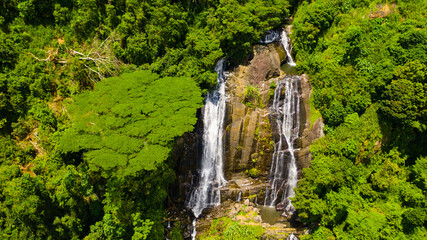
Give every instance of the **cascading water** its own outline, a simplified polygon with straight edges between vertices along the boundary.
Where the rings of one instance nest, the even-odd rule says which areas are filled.
[[[191,236],[193,240],[197,239],[196,238],[197,233],[196,224],[196,219],[197,218],[193,219],[192,223],[193,229]]]
[[[292,48],[290,44],[289,43],[289,39],[285,30],[282,30],[281,37],[281,41],[284,48],[286,52],[288,61],[287,63],[292,66],[294,66],[296,65],[292,58],[291,53]]]
[[[300,240],[292,233],[285,239],[288,240]]]
[[[289,39],[287,35],[287,33],[285,29],[279,30],[275,30],[271,29],[271,30],[266,31],[265,35],[259,40],[259,43],[263,44],[267,44],[278,41],[282,41],[281,42],[286,52],[287,58],[287,62],[290,66],[294,66],[296,65],[291,55],[292,47],[289,43]]]
[[[274,29],[266,31],[264,36],[260,39],[259,43],[264,44],[268,44],[273,42],[280,41],[281,37],[280,32],[279,30],[272,30]]]
[[[274,206],[278,209],[284,210],[287,215],[291,215],[295,210],[289,198],[296,196],[294,190],[297,185],[297,170],[294,151],[295,151],[294,145],[299,136],[300,122],[300,97],[299,88],[300,76],[288,75],[278,83],[275,91],[273,104],[271,108],[275,124],[276,132],[279,138],[275,144],[272,162],[269,174],[269,182],[266,191],[266,196],[264,201],[264,205]],[[281,95],[283,91],[284,96]]]
[[[242,195],[242,191],[239,191],[238,196],[237,194],[236,202],[240,202],[241,200]]]
[[[193,222],[193,232],[192,236],[195,240],[196,232],[196,220],[205,208],[215,206],[220,204],[221,195],[220,194],[220,188],[226,184],[226,182],[223,171],[223,129],[226,105],[225,83],[226,77],[224,73],[225,65],[225,60],[221,59],[216,65],[215,70],[218,76],[217,79],[218,82],[217,89],[206,96],[203,120],[204,131],[203,136],[203,153],[201,161],[201,173],[198,185],[191,193],[189,200],[187,201],[187,205],[192,211],[196,218]]]

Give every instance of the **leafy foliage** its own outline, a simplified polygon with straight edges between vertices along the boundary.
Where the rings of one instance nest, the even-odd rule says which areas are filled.
[[[405,167],[405,158],[401,157],[398,151],[394,150],[387,153],[381,151],[381,139],[383,138],[380,125],[376,111],[377,107],[372,106],[360,118],[356,115],[349,115],[346,119],[344,124],[340,126],[331,134],[315,143],[311,148],[313,152],[313,159],[311,167],[304,170],[304,177],[299,183],[294,203],[298,210],[299,216],[309,222],[318,222],[323,226],[331,230],[335,236],[342,236],[358,238],[393,239],[397,236],[404,237],[403,232],[410,234],[420,231],[424,232],[424,212],[426,208],[425,187],[418,188],[410,179],[411,170]],[[410,217],[410,213],[415,207],[421,214],[417,219]],[[313,234],[313,239],[325,229],[318,228],[319,233]]]
[[[201,237],[204,239],[214,240],[215,239],[228,239],[226,240],[236,239],[253,240],[261,238],[265,231],[262,226],[257,226],[242,224],[237,221],[233,221],[231,218],[225,217],[213,220],[213,222],[208,231]]]
[[[216,84],[215,61],[228,55],[235,63],[247,54],[265,31],[281,24],[288,13],[288,2],[284,0],[264,1],[203,1],[137,0],[125,1],[87,0],[58,0],[46,1],[34,0],[12,1],[0,1],[0,239],[165,239],[162,219],[165,215],[164,206],[168,185],[175,179],[168,158],[175,138],[192,129],[195,122],[195,110],[201,106],[201,90],[205,92]]]
[[[312,234],[303,239],[412,239],[425,238],[426,187],[423,179],[426,137],[426,105],[427,97],[425,93],[426,51],[426,21],[423,13],[427,5],[418,1],[400,1],[395,4],[361,1],[321,0],[302,4],[295,15],[293,38],[298,70],[310,73],[314,107],[319,110],[326,124],[326,136],[310,146],[313,156],[310,168],[304,170],[303,179],[299,182],[294,203],[300,218],[305,222],[317,226]]]
[[[193,81],[185,78],[160,78],[155,74],[148,71],[142,71],[121,75],[120,77],[110,78],[98,83],[93,91],[83,93],[75,98],[69,109],[72,116],[73,126],[65,132],[59,143],[59,147],[63,153],[84,151],[84,158],[88,163],[90,171],[106,173],[102,176],[122,176],[133,175],[142,170],[153,170],[168,157],[170,143],[175,138],[192,129],[197,120],[194,116],[197,108],[201,107],[201,93]]]
[[[252,108],[259,107],[263,107],[262,104],[262,100],[261,95],[257,86],[254,86],[250,84],[248,85],[247,85],[245,89],[242,97],[243,103],[247,106]]]

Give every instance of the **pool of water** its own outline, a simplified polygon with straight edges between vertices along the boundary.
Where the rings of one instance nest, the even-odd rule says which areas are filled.
[[[258,207],[260,210],[260,214],[263,221],[272,225],[276,223],[276,222],[279,218],[281,214],[281,212],[280,211],[276,211],[275,207],[265,206],[258,206]]]
[[[288,74],[293,75],[298,75],[298,73],[296,67],[288,64],[287,62],[285,65],[284,63],[281,67],[281,70]]]

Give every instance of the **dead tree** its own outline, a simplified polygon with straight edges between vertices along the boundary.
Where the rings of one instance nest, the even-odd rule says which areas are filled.
[[[79,60],[85,61],[83,64],[87,70],[87,77],[93,82],[97,82],[107,77],[114,76],[118,75],[120,69],[121,63],[115,56],[115,55],[111,49],[111,45],[116,41],[115,34],[111,34],[108,38],[101,42],[101,44],[99,40],[95,39],[89,51],[70,49],[67,47],[65,47],[66,51],[67,52],[63,53],[61,58],[58,58],[59,48],[52,50],[45,51],[48,57],[44,58],[40,58],[36,57],[33,53],[28,52],[32,57],[39,61],[50,62],[61,64],[65,65],[70,63],[72,58],[77,56]]]

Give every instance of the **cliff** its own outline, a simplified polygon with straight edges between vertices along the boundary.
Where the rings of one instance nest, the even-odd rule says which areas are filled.
[[[240,65],[231,70],[227,79],[227,104],[225,124],[224,144],[225,156],[224,171],[228,184],[221,191],[221,201],[234,200],[240,197],[245,198],[249,197],[258,204],[263,204],[265,191],[276,137],[271,123],[270,108],[276,83],[286,75],[281,69],[281,64],[286,61],[286,54],[282,45],[278,42],[265,45],[255,45],[253,57],[246,65]],[[200,163],[200,158],[202,150],[201,142],[202,128],[200,120],[194,132],[186,134],[177,141],[176,147],[172,155],[173,161],[177,163],[176,169],[177,181],[170,191],[178,205],[183,205],[190,190],[196,183],[199,175]],[[323,124],[319,118],[310,129],[309,114],[309,102],[311,89],[307,75],[302,75],[300,84],[301,102],[300,118],[301,122],[299,148],[301,149],[297,153],[297,162],[299,173],[301,173],[301,169],[309,166],[310,158],[309,146],[312,142],[323,134]]]

